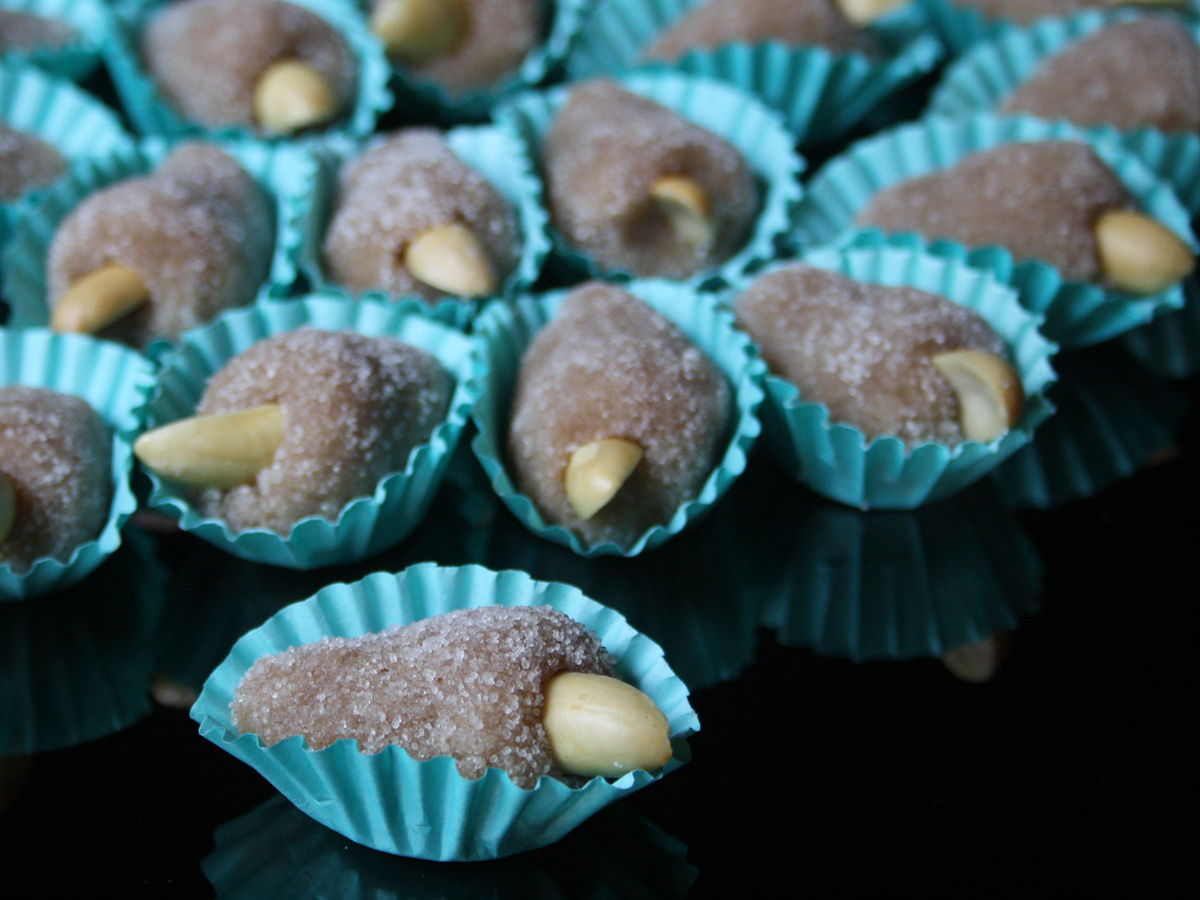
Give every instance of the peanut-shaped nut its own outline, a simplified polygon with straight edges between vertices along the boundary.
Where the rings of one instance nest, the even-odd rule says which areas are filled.
[[[194,417],[177,421],[141,435],[134,443],[134,453],[147,467],[164,478],[194,489],[214,488],[223,490],[252,481],[260,470],[270,465],[284,437],[285,419],[282,407],[274,404],[264,405],[230,413]]]
[[[1121,289],[1135,294],[1152,294],[1163,290],[1187,276],[1195,265],[1195,254],[1175,233],[1157,221],[1143,214],[1126,210],[1109,210],[1100,216],[1094,227],[1100,265],[1105,278]]]
[[[1024,392],[1019,375],[1008,362],[992,354],[977,350],[961,349],[940,354],[932,358],[932,362],[949,381],[959,399],[959,419],[964,438],[986,444],[1006,433],[1018,421],[1024,406]]]
[[[77,280],[62,295],[54,307],[51,316],[51,329],[58,332],[94,334],[132,313],[150,300],[150,292],[138,274],[118,264],[112,263],[97,269]]]
[[[623,438],[606,438],[590,442],[576,449],[570,456],[565,473],[565,492],[571,507],[582,520],[588,520],[614,497],[637,466],[643,455],[642,446]]]

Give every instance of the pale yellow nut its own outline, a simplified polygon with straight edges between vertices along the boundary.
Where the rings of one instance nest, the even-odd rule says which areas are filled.
[[[467,29],[467,9],[463,0],[383,0],[375,6],[370,19],[371,30],[381,39],[389,56],[413,64],[427,63],[450,52],[462,39]]]
[[[63,294],[54,306],[51,316],[51,329],[60,332],[95,334],[130,314],[150,301],[150,292],[138,274],[118,264],[107,264],[76,280]]]
[[[659,210],[667,219],[676,235],[682,242],[700,248],[711,246],[716,236],[711,200],[704,188],[692,179],[684,176],[663,176],[651,184],[649,191],[650,196]]]
[[[585,521],[591,518],[615,496],[641,460],[644,450],[635,442],[621,438],[604,438],[582,445],[571,454],[565,471],[565,491],[567,499],[575,513]]]
[[[402,262],[412,276],[423,283],[449,294],[466,297],[489,296],[497,291],[497,280],[492,266],[482,245],[476,236],[465,226],[455,223],[429,229],[417,236],[403,251]]]
[[[0,545],[4,542],[12,531],[16,515],[16,494],[11,480],[4,472],[0,471]]]
[[[151,679],[150,692],[153,699],[160,705],[168,708],[188,710],[194,705],[199,696],[198,692],[193,688],[160,672]]]
[[[1017,422],[1024,407],[1025,396],[1019,375],[1009,363],[1000,357],[979,350],[961,349],[933,356],[932,362],[949,381],[959,400],[959,421],[964,437],[969,440],[987,443],[1003,435]]]
[[[277,62],[268,67],[257,82],[254,98],[254,112],[256,121],[265,132],[275,134],[288,134],[327,122],[337,115],[339,104],[335,92],[327,80],[311,66],[298,60],[290,59]]]
[[[545,703],[542,721],[556,765],[565,772],[583,776],[618,777],[632,770],[653,770],[665,764],[672,756],[668,720],[648,696],[627,683],[611,677],[581,673],[560,673],[549,680],[544,689]]]
[[[837,0],[837,5],[847,20],[854,25],[861,27],[868,25],[882,18],[895,9],[905,4],[908,0]]]
[[[1125,210],[1109,210],[1100,216],[1095,226],[1098,256],[1103,276],[1120,289],[1137,294],[1152,294],[1163,290],[1187,276],[1194,269],[1195,255],[1183,240],[1161,223],[1141,213]]]
[[[1007,633],[997,633],[977,642],[956,647],[946,652],[942,657],[943,663],[950,672],[962,680],[971,683],[984,683],[991,680],[998,670],[1007,646]]]
[[[143,434],[134,442],[134,453],[144,465],[164,478],[194,489],[213,488],[223,490],[252,481],[260,470],[270,465],[284,436],[285,418],[283,408],[273,403],[235,412],[183,419]]]

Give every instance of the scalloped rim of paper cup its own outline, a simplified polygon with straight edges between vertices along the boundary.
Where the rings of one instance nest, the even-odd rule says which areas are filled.
[[[527,148],[511,131],[491,126],[459,126],[440,133],[448,146],[465,164],[485,177],[503,196],[515,213],[522,238],[521,254],[516,268],[506,279],[499,296],[512,296],[531,289],[538,279],[550,252],[549,219],[542,196],[542,189]],[[299,265],[317,290],[328,288],[354,293],[326,277],[321,247],[336,198],[341,167],[385,139],[403,131],[427,126],[414,126],[380,135],[368,142],[332,141],[324,147],[322,173],[312,199],[311,214],[304,230]],[[435,318],[464,330],[489,298],[443,297],[432,303],[422,300]],[[374,290],[366,293],[382,295],[386,292]]]
[[[1110,166],[1142,209],[1175,232],[1195,252],[1198,245],[1190,225],[1190,217],[1169,186],[1158,178],[1137,158],[1122,147],[1062,122],[1048,122],[1030,117],[999,117],[987,113],[959,119],[934,118],[893,129],[857,143],[817,172],[797,208],[795,235],[802,245],[875,243],[879,229],[854,226],[853,219],[876,193],[903,180],[950,167],[969,154],[1010,143],[1053,139],[1085,142]],[[971,260],[971,265],[990,268],[1001,280],[1019,285],[1023,303],[1033,302],[1024,285],[1057,281],[1060,290],[1044,299],[1044,305],[1028,307],[1047,314],[1046,334],[1066,349],[1096,343],[1151,320],[1154,316],[1183,306],[1184,298],[1180,282],[1154,295],[1136,297],[1089,282],[1063,281],[1051,265],[1034,259],[1016,264],[1008,251],[998,245],[969,249],[949,239],[928,240],[906,233],[899,239],[922,244],[933,253]]]
[[[1043,62],[1110,24],[1148,18],[1144,12],[1125,9],[1112,12],[1087,11],[1070,18],[1041,20],[1026,28],[1006,27],[991,39],[977,44],[948,67],[942,80],[931,96],[927,114],[948,117],[958,117],[994,109],[1036,72]],[[1078,126],[1085,133],[1120,143],[1170,184],[1183,204],[1193,215],[1200,211],[1200,135],[1186,132],[1170,133],[1148,127],[1124,131],[1108,125]],[[1200,24],[1176,19],[1193,37],[1200,46]]]
[[[343,37],[356,61],[358,75],[355,100],[348,112],[324,128],[303,132],[298,136],[265,136],[244,125],[224,125],[211,128],[184,118],[160,91],[149,73],[142,68],[140,52],[140,32],[150,15],[166,4],[166,0],[134,0],[116,11],[111,37],[104,49],[104,57],[117,93],[133,124],[143,135],[163,135],[177,137],[207,137],[211,139],[248,139],[296,144],[318,144],[329,136],[340,134],[364,137],[373,132],[381,115],[393,107],[393,96],[388,86],[390,68],[379,42],[369,31],[361,14],[346,0],[285,0],[317,14]]]
[[[23,326],[42,327],[49,325],[50,311],[47,296],[46,260],[57,228],[87,196],[125,180],[151,174],[174,149],[197,138],[170,141],[150,137],[129,148],[74,164],[69,173],[41,196],[39,201],[24,207],[11,240],[3,253],[4,294],[12,306],[11,324]],[[200,140],[217,147],[236,159],[267,194],[274,208],[276,237],[268,279],[259,287],[258,296],[283,294],[295,282],[303,228],[318,172],[316,161],[302,149],[250,140]]]
[[[0,603],[21,600],[74,584],[89,574],[121,544],[121,528],[138,506],[130,482],[133,465],[132,438],[140,429],[154,377],[153,365],[139,353],[117,344],[81,335],[55,334],[44,329],[0,328],[0,378],[3,383],[47,388],[81,397],[92,405],[112,429],[112,473],[114,492],[105,526],[98,537],[77,547],[65,561],[47,557],[39,558],[24,574],[16,575],[8,565],[0,564]]]
[[[371,494],[354,498],[344,506],[335,522],[314,515],[297,520],[287,537],[261,528],[235,532],[221,519],[202,516],[183,494],[151,472],[147,472],[153,486],[149,504],[178,520],[181,528],[243,559],[296,569],[309,569],[357,561],[402,541],[421,523],[479,394],[483,363],[475,340],[430,318],[418,301],[393,302],[371,297],[353,299],[342,293],[330,291],[289,300],[263,299],[250,307],[229,311],[209,324],[185,333],[180,347],[166,359],[148,409],[148,428],[191,415],[209,377],[228,361],[259,340],[307,325],[328,330],[347,330],[399,339],[431,352],[455,378],[456,384],[446,419],[435,428],[428,441],[413,448],[403,470],[384,476]]]
[[[66,43],[59,47],[14,49],[4,52],[1,58],[7,63],[27,64],[70,80],[77,81],[87,77],[99,64],[103,47],[110,38],[112,27],[112,12],[98,0],[7,0],[3,5],[6,11],[25,12],[62,21],[73,28],[79,36],[78,40]]]
[[[740,249],[722,264],[681,281],[693,285],[705,285],[713,281],[728,281],[752,265],[776,257],[775,245],[789,230],[794,208],[804,192],[799,180],[806,163],[794,149],[794,138],[784,127],[779,115],[760,101],[730,85],[675,72],[660,71],[628,74],[611,79],[622,87],[666,107],[729,141],[745,158],[766,190],[752,233]],[[540,162],[540,145],[570,91],[579,85],[563,85],[552,89],[520,95],[496,111],[496,122],[502,127],[513,129],[527,145],[531,158]],[[595,262],[567,245],[561,235],[551,226],[555,254],[575,269],[584,270],[592,277],[632,280],[633,273],[618,271],[600,273]]]
[[[686,737],[699,731],[699,721],[688,701],[688,689],[666,663],[661,647],[632,628],[623,616],[566,584],[536,581],[521,571],[494,572],[477,565],[450,568],[422,562],[396,574],[378,572],[352,584],[332,584],[306,600],[287,607],[237,642],[224,662],[211,674],[191,712],[204,736],[256,769],[306,814],[359,843],[399,855],[446,860],[497,858],[542,846],[558,839],[601,807],[656,780],[688,760]],[[612,781],[597,777],[574,789],[553,778],[543,776],[532,790],[517,788],[505,772],[492,768],[477,782],[460,777],[450,756],[415,762],[405,749],[393,745],[374,755],[362,754],[353,739],[343,739],[322,750],[310,750],[300,735],[266,748],[255,734],[236,734],[230,719],[229,704],[244,673],[259,657],[328,636],[355,637],[456,609],[494,605],[527,606],[548,604],[594,631],[615,659],[617,672],[649,695],[669,720],[675,757],[655,774],[638,769]]]
[[[1161,317],[1123,336],[1124,345],[1142,364],[1163,377],[1182,379],[1191,377],[1200,371],[1200,275],[1194,273],[1184,282],[1185,304],[1182,309]]]
[[[532,89],[546,81],[553,71],[568,55],[595,0],[545,0],[555,10],[550,30],[544,40],[535,45],[515,71],[491,86],[471,89],[460,93],[449,92],[436,82],[409,71],[401,64],[391,64],[394,77],[407,89],[435,105],[446,114],[459,119],[483,118],[487,116],[495,105],[522,91]]]
[[[1022,308],[1014,291],[988,272],[930,254],[891,247],[857,249],[822,248],[809,251],[800,259],[774,264],[763,273],[801,262],[866,282],[891,286],[910,286],[945,297],[980,314],[1006,342],[1025,388],[1026,404],[1019,422],[1002,436],[986,444],[968,439],[952,447],[929,441],[908,449],[898,437],[883,435],[868,441],[860,429],[845,422],[832,422],[825,404],[801,400],[799,388],[776,375],[767,375],[767,396],[763,412],[765,448],[788,473],[822,496],[862,509],[909,509],[952,495],[973,483],[1030,440],[1036,427],[1054,411],[1044,394],[1056,377],[1050,362],[1058,348],[1038,331],[1042,318]]]
[[[534,335],[552,319],[573,288],[542,295],[519,297],[512,305],[499,301],[488,305],[476,321],[476,331],[488,345],[487,385],[472,415],[478,428],[471,447],[500,499],[530,531],[586,557],[606,555],[633,556],[657,546],[701,518],[745,469],[749,450],[762,430],[757,414],[764,397],[762,382],[767,370],[746,336],[734,328],[732,313],[720,307],[716,296],[701,294],[683,284],[658,279],[646,279],[615,285],[630,292],[682,330],[722,371],[734,392],[737,417],[720,462],[710,473],[698,495],[679,506],[667,523],[651,527],[627,548],[608,541],[587,547],[576,534],[558,525],[548,524],[528,496],[518,492],[503,462],[508,413],[521,358]]]
[[[732,42],[715,48],[694,48],[673,61],[641,59],[641,52],[661,30],[699,2],[695,0],[602,0],[589,18],[565,65],[572,81],[634,70],[675,71],[732,84],[777,111],[802,146],[833,142],[856,125],[885,98],[933,69],[944,53],[939,41],[924,31],[924,19],[914,5],[900,8],[872,27],[890,52],[886,58],[876,61],[860,53],[834,53],[821,46],[796,46],[773,41],[760,43]]]

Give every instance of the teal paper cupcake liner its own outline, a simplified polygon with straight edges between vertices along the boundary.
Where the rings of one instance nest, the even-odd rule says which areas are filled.
[[[27,63],[67,79],[78,81],[88,76],[99,64],[102,50],[112,31],[112,14],[107,5],[99,0],[3,0],[3,11],[27,13],[64,22],[76,32],[76,39],[56,47],[11,49],[3,52],[3,62]]]
[[[521,255],[516,268],[505,281],[501,293],[508,297],[532,289],[550,252],[549,219],[543,200],[541,183],[524,144],[508,131],[491,126],[460,126],[443,133],[447,145],[463,162],[482,175],[500,192],[515,212],[522,237]],[[331,143],[323,154],[327,164],[313,196],[313,214],[306,225],[300,266],[316,288],[341,288],[327,278],[322,258],[322,244],[336,198],[340,169],[372,144]],[[447,297],[427,305],[436,319],[466,329],[483,304],[483,300]]]
[[[1165,377],[1188,378],[1200,372],[1200,274],[1194,272],[1184,282],[1185,303],[1182,309],[1157,318],[1148,324],[1127,333],[1123,338],[1125,346],[1145,365],[1153,371]]]
[[[977,44],[948,68],[943,79],[930,97],[929,114],[948,117],[960,117],[994,109],[1051,57],[1109,24],[1143,17],[1132,11],[1107,12],[1089,11],[1068,19],[1044,19],[1027,28],[1005,28],[992,38]],[[1200,133],[1167,133],[1151,128],[1123,131],[1110,126],[1080,126],[1086,133],[1118,143],[1139,158],[1163,180],[1168,183],[1191,214],[1200,213]],[[1200,45],[1200,24],[1184,23],[1196,42]]]
[[[251,765],[305,813],[356,842],[398,855],[443,860],[479,860],[505,856],[553,843],[600,808],[656,780],[688,759],[685,737],[699,730],[699,721],[688,703],[686,686],[671,671],[657,645],[633,630],[619,614],[596,603],[569,585],[537,582],[520,572],[494,572],[478,566],[447,568],[424,562],[397,574],[375,573],[354,584],[333,584],[306,601],[288,607],[240,640],[225,661],[212,673],[191,713],[204,737]],[[324,637],[357,637],[457,609],[488,605],[518,606],[549,605],[593,630],[616,660],[617,673],[649,696],[668,718],[675,756],[658,772],[633,771],[612,782],[597,776],[576,790],[555,779],[544,776],[533,790],[518,789],[504,771],[491,769],[477,782],[460,777],[450,756],[416,762],[399,746],[388,746],[376,755],[361,754],[354,740],[343,739],[320,751],[310,750],[300,735],[266,748],[255,734],[238,734],[230,721],[229,706],[241,677],[257,658]]]
[[[887,434],[868,441],[861,430],[846,423],[831,421],[825,404],[805,401],[796,386],[773,374],[766,377],[767,396],[762,409],[764,447],[787,472],[820,495],[862,509],[910,509],[951,495],[972,484],[1030,440],[1034,430],[1053,410],[1043,394],[1055,377],[1050,361],[1056,349],[1039,331],[1040,319],[1022,308],[1014,292],[994,279],[989,273],[928,254],[886,247],[873,249],[808,251],[802,261],[862,281],[891,286],[910,286],[945,297],[980,314],[1006,342],[1026,393],[1026,406],[1018,423],[1003,436],[987,444],[969,440],[952,447],[926,442],[909,450],[901,439]]]
[[[22,600],[71,586],[88,575],[121,545],[121,529],[138,505],[130,484],[133,456],[130,442],[141,426],[147,400],[154,378],[153,367],[145,357],[119,345],[78,335],[57,335],[42,329],[25,330],[0,328],[0,385],[16,384],[49,389],[78,396],[88,402],[113,430],[112,469],[114,493],[105,527],[96,539],[82,544],[64,561],[42,557],[22,574],[15,574],[9,565],[0,564],[0,603]]]
[[[547,36],[530,51],[517,69],[507,77],[490,86],[459,92],[449,91],[431,79],[411,71],[399,62],[393,65],[394,82],[398,93],[411,95],[435,109],[441,119],[452,121],[479,121],[487,118],[498,105],[515,95],[542,85],[555,77],[577,38],[583,22],[594,5],[596,0],[546,0],[546,6],[553,12]],[[397,107],[407,106],[398,102]]]
[[[12,240],[4,252],[4,294],[12,304],[12,325],[41,327],[49,324],[46,264],[51,243],[61,222],[90,194],[125,180],[151,173],[179,143],[147,138],[136,146],[111,153],[104,157],[79,162],[67,175],[44,194],[40,201],[24,208]],[[272,199],[275,211],[276,240],[268,281],[259,289],[259,296],[284,296],[295,282],[304,227],[318,173],[317,161],[301,148],[245,140],[214,143],[240,163]]]
[[[122,103],[136,129],[144,135],[161,135],[174,137],[206,135],[219,138],[264,138],[241,126],[231,125],[213,129],[185,119],[159,90],[141,62],[140,32],[149,19],[167,0],[127,0],[118,9],[114,20],[113,37],[105,47],[105,60]],[[321,17],[346,40],[358,66],[356,96],[349,112],[325,128],[287,140],[292,143],[320,142],[324,137],[341,134],[362,139],[373,132],[380,116],[393,106],[393,98],[388,86],[390,67],[377,40],[368,30],[360,11],[345,0],[287,0],[296,5],[305,7]]]
[[[1016,142],[1044,140],[1075,140],[1087,143],[1114,171],[1144,211],[1178,234],[1194,251],[1198,244],[1190,226],[1190,217],[1168,185],[1156,178],[1136,157],[1114,144],[1090,135],[1066,123],[1049,123],[1029,117],[1000,117],[982,114],[958,120],[935,119],[897,128],[858,143],[824,167],[810,183],[797,211],[796,237],[804,246],[828,243],[875,246],[882,241],[877,229],[856,229],[853,220],[876,193],[903,180],[950,167],[969,154]],[[1036,260],[1016,263],[1008,251],[998,246],[969,249],[949,239],[930,241],[914,234],[882,240],[921,248],[989,270],[1018,289],[1026,308],[1046,316],[1045,334],[1065,348],[1098,343],[1184,305],[1183,289],[1179,283],[1150,296],[1135,296],[1088,282],[1064,282],[1053,267]]]
[[[602,0],[588,18],[566,65],[572,80],[608,76],[635,69],[674,70],[731,84],[777,111],[802,147],[828,144],[844,136],[887,98],[933,69],[943,54],[940,42],[926,32],[922,15],[913,5],[900,10],[870,27],[887,49],[887,57],[875,60],[859,53],[835,54],[820,46],[792,46],[774,42],[756,44],[734,43],[715,48],[697,48],[670,62],[643,60],[643,51],[666,27],[704,0]]]
[[[147,689],[152,673],[157,630],[165,609],[165,569],[155,557],[151,538],[131,528],[127,540],[95,574],[106,582],[101,591],[91,581],[42,598],[37,603],[0,605],[0,757],[39,753],[76,745],[121,731],[150,714],[152,707]]]
[[[417,527],[429,507],[479,391],[482,363],[474,340],[427,317],[415,301],[393,303],[367,299],[354,301],[342,294],[330,292],[287,301],[263,300],[251,307],[228,312],[210,324],[186,333],[179,349],[165,359],[159,382],[148,409],[148,427],[153,428],[192,415],[208,379],[232,358],[260,340],[305,326],[392,337],[431,352],[458,382],[445,420],[434,429],[429,441],[413,449],[404,469],[382,478],[372,495],[350,500],[335,521],[313,516],[298,520],[287,537],[261,528],[234,533],[222,520],[202,516],[180,489],[150,473],[153,488],[149,504],[178,520],[183,529],[243,559],[292,568],[309,569],[357,561],[401,541]]]
[[[671,109],[692,122],[723,137],[739,150],[755,173],[764,192],[760,211],[750,237],[739,251],[715,269],[694,275],[689,284],[731,279],[751,265],[776,257],[776,245],[788,231],[794,208],[802,193],[799,178],[805,162],[793,149],[794,140],[774,112],[741,91],[718,82],[666,71],[629,74],[616,79],[622,87]],[[540,160],[540,147],[571,88],[564,86],[541,92],[522,94],[497,111],[496,118],[501,127],[513,128],[524,139],[534,160]],[[595,263],[572,248],[552,229],[556,255],[571,269],[592,276],[600,274]],[[631,273],[613,272],[608,275],[629,278]]]
[[[471,445],[493,488],[511,512],[532,532],[587,557],[616,554],[630,557],[657,546],[701,518],[746,468],[747,454],[761,430],[757,414],[763,399],[762,379],[767,368],[755,354],[748,339],[733,328],[732,314],[718,308],[715,298],[679,284],[660,280],[643,280],[624,284],[625,288],[680,328],[723,372],[735,394],[735,422],[724,454],[696,497],[682,504],[667,522],[649,529],[627,548],[610,542],[586,546],[577,535],[558,525],[548,524],[528,496],[518,492],[505,466],[507,431],[513,392],[522,356],[534,337],[556,314],[570,291],[518,298],[514,304],[499,302],[488,305],[476,321],[477,332],[488,348],[489,368],[486,385],[473,413],[478,432]]]

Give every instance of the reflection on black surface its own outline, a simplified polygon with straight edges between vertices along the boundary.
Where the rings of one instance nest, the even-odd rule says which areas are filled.
[[[665,900],[684,897],[698,873],[686,860],[686,848],[643,819],[614,807],[604,810],[554,846],[500,860],[470,863],[441,863],[397,857],[359,846],[304,815],[279,794],[246,815],[219,827],[215,834],[216,850],[200,863],[220,898],[297,900],[335,896],[344,900],[372,898],[440,898],[470,900],[482,897],[518,900],[558,900],[562,898]]]
[[[1158,317],[1146,325],[1131,332],[1122,339],[1122,343],[1140,360],[1153,371],[1165,377],[1188,378],[1200,373],[1200,272],[1195,271],[1183,282],[1185,306],[1180,310]]]
[[[166,571],[156,561],[151,538],[131,530],[115,553],[82,582],[67,589],[22,602],[0,605],[0,755],[34,753],[78,744],[124,729],[151,712],[148,689],[164,606]]]

